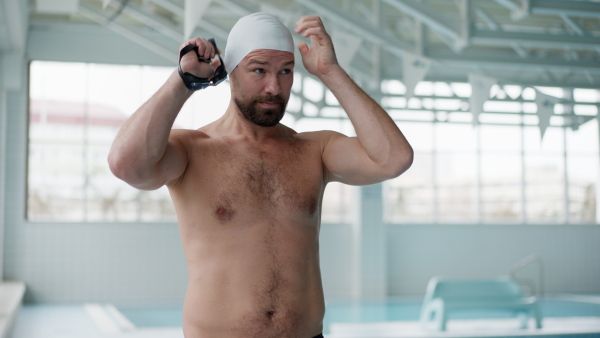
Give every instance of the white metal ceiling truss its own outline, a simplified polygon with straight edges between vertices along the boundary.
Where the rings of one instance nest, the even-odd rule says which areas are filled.
[[[176,60],[178,47],[184,40],[184,28],[194,36],[214,37],[219,47],[224,49],[228,32],[240,16],[257,11],[268,11],[278,16],[292,30],[296,19],[303,15],[316,14],[321,16],[327,28],[337,40],[347,41],[347,48],[340,42],[336,51],[354,79],[376,98],[384,96],[380,90],[381,79],[402,79],[402,60],[405,55],[418,55],[432,61],[424,81],[466,82],[470,73],[495,78],[499,85],[546,86],[573,88],[600,88],[600,2],[591,0],[333,0],[193,0],[80,0],[78,13],[56,18],[65,21],[88,20],[106,27],[144,46],[153,52],[170,60]],[[33,13],[30,20],[48,20],[48,13]],[[111,15],[120,10],[120,15],[110,22]],[[69,2],[74,0],[36,0],[40,1]],[[584,120],[564,122],[577,125]],[[189,8],[194,8],[196,12],[189,14]],[[166,39],[154,39],[157,34]],[[298,42],[304,38],[294,37]]]

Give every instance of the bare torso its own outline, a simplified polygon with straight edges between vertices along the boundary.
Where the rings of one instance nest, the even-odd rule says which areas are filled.
[[[188,154],[188,166],[180,181],[168,184],[177,211],[181,237],[189,271],[189,282],[184,307],[183,327],[186,338],[223,337],[290,337],[309,338],[321,333],[325,309],[319,265],[319,245],[320,210],[323,191],[325,186],[320,144],[310,134],[296,134],[290,130],[288,136],[269,139],[259,143],[240,138],[222,136],[210,125],[198,131],[181,131],[181,138]]]

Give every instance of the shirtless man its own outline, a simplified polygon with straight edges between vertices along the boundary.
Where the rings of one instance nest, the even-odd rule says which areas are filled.
[[[327,183],[333,181],[356,185],[373,184],[399,175],[411,165],[413,153],[409,144],[386,112],[357,86],[337,63],[331,39],[318,16],[301,17],[294,32],[310,39],[310,46],[302,42],[298,46],[306,70],[317,77],[333,92],[356,129],[357,137],[348,137],[333,131],[299,133],[279,123],[289,98],[293,80],[294,59],[292,35],[276,18],[264,13],[256,13],[240,19],[229,35],[224,64],[230,76],[231,101],[223,116],[216,121],[197,130],[170,130],[183,104],[192,94],[175,70],[161,88],[126,121],[113,144],[108,160],[113,174],[136,188],[148,190],[167,185],[177,211],[179,228],[189,273],[189,282],[184,304],[183,330],[186,338],[225,337],[321,337],[325,309],[319,263],[319,233],[322,196]],[[187,53],[181,63],[183,71],[210,79],[219,63],[218,58],[212,64],[198,62],[194,53]],[[207,40],[197,38],[184,43],[196,45],[201,56],[213,59],[217,52]]]

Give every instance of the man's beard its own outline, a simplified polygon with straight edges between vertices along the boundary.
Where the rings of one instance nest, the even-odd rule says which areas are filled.
[[[284,115],[286,107],[286,103],[281,96],[267,96],[255,98],[245,104],[244,104],[234,97],[234,101],[245,118],[256,125],[264,127],[272,127],[278,124]],[[279,107],[271,109],[258,108],[258,104],[262,102],[277,103]]]

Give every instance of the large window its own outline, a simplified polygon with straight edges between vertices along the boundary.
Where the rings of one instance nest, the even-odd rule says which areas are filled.
[[[573,113],[559,103],[542,140],[537,123],[533,89],[515,86],[495,87],[492,91],[496,97],[486,103],[479,127],[472,127],[470,113],[463,105],[451,102],[445,97],[462,98],[465,102],[471,91],[462,84],[450,84],[450,92],[438,83],[421,82],[416,91],[417,97],[408,102],[394,98],[394,94],[402,94],[402,90],[394,92],[392,83],[382,87],[384,94],[391,94],[383,99],[384,107],[399,113],[393,116],[415,150],[414,164],[409,171],[396,179],[385,182],[384,196],[386,221],[390,223],[535,223],[543,224],[562,223],[596,223],[597,184],[599,172],[599,155],[598,124],[595,118],[598,113],[596,104],[600,99],[597,91],[578,89],[573,90],[574,99],[582,104],[575,104]],[[543,88],[547,94],[563,98],[562,88]],[[445,102],[442,106],[435,106],[437,96]],[[420,113],[419,123],[411,122]]]
[[[492,91],[495,97],[486,103],[479,127],[473,128],[467,102],[471,92],[468,84],[420,82],[415,91],[416,96],[407,101],[402,95],[404,88],[399,81],[382,82],[382,104],[396,121],[415,150],[414,165],[400,177],[384,183],[384,216],[389,223],[595,223],[599,166],[598,122],[590,117],[597,116],[598,91],[575,89],[572,97],[578,102],[571,112],[559,104],[542,140],[537,125],[533,89],[516,86],[495,87]],[[111,145],[122,123],[162,85],[174,69],[157,67],[45,62],[31,63],[28,188],[27,217],[33,221],[62,221],[85,222],[110,221],[176,221],[175,213],[167,188],[154,191],[140,191],[115,178],[108,168],[106,160]],[[326,129],[338,131],[351,136],[355,131],[333,96],[314,80],[296,74],[286,117],[282,122],[300,132]],[[226,83],[196,93],[184,106],[173,127],[196,129],[220,117],[229,102],[229,89]],[[322,221],[326,223],[351,223],[351,203],[354,187],[332,182],[328,186],[323,200]],[[562,89],[546,88],[548,94],[562,97]],[[585,123],[571,123],[574,127],[561,128],[565,121]]]
[[[111,144],[124,121],[161,86],[174,68],[73,63],[44,62],[36,61],[30,64],[30,110],[27,218],[32,221],[45,221],[98,222],[104,221],[145,222],[176,221],[176,216],[167,188],[163,187],[154,191],[142,191],[131,187],[113,176],[106,161]],[[229,102],[229,88],[227,83],[195,93],[185,105],[175,122],[174,128],[196,129],[219,118],[225,110]],[[349,222],[350,187],[335,183],[328,185],[324,198],[322,222]],[[298,125],[287,115],[282,122],[300,131],[320,129],[330,129],[342,131],[346,122],[342,120],[318,121],[303,120]],[[290,110],[299,110],[297,97],[293,97],[289,106]]]

